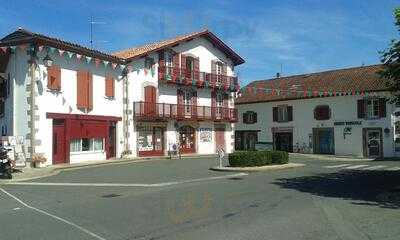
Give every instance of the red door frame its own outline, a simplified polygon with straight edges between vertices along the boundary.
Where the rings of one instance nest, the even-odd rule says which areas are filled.
[[[218,150],[220,146],[222,146],[224,150],[225,151],[226,151],[225,134],[225,128],[215,128],[215,132],[216,146],[216,150]]]
[[[106,156],[110,156],[109,149],[110,142],[109,141],[109,131],[108,126],[115,125],[117,121],[121,121],[123,119],[120,117],[109,116],[91,115],[70,114],[54,113],[46,113],[46,117],[49,119],[58,120],[64,120],[64,135],[65,163],[69,163],[70,157],[70,142],[72,138],[72,134],[74,131],[76,135],[77,134],[73,127],[73,123],[79,122],[83,125],[88,122],[93,122],[93,121],[97,122],[104,127],[107,127],[107,136],[105,136],[105,142]]]
[[[196,153],[196,129],[191,126],[187,126],[189,125],[185,126],[182,127],[191,128],[193,129],[193,136],[194,134],[193,138],[194,142],[192,148],[184,148],[181,142],[180,151],[183,155],[184,154]],[[179,128],[179,140],[181,137],[181,132]],[[186,132],[185,134],[187,134]]]
[[[156,126],[152,127],[152,137],[153,145],[153,150],[149,151],[138,151],[138,155],[139,157],[154,156],[163,156],[164,154],[164,128],[160,127],[154,127]],[[161,129],[161,143],[162,149],[160,150],[156,150],[154,149],[155,147],[155,129],[157,128]]]
[[[66,158],[66,153],[65,155],[66,150],[65,137],[65,124],[56,124],[53,120],[53,124],[52,151],[52,164],[58,164],[69,163],[69,159]]]

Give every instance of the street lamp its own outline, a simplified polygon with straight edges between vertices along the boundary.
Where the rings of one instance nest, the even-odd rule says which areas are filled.
[[[47,53],[45,57],[43,59],[44,65],[47,67],[51,67],[53,63],[53,61],[51,57],[50,57],[48,53]]]

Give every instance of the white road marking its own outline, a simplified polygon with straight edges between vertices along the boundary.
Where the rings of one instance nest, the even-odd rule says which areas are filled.
[[[325,166],[325,168],[337,168],[349,166],[351,164],[341,164],[339,165],[335,165]]]
[[[18,210],[22,209],[18,207],[12,209],[15,211]]]
[[[375,170],[387,167],[383,165],[376,165],[378,166],[373,166],[362,169],[363,170]]]
[[[245,173],[236,173],[238,174],[233,174],[213,177],[193,179],[178,181],[158,183],[151,184],[133,183],[60,183],[38,182],[12,182],[2,183],[5,185],[12,185],[45,186],[79,186],[102,187],[161,187],[189,183],[204,181],[223,179],[227,178],[245,176],[249,174]]]
[[[400,170],[400,167],[393,167],[385,170],[392,171],[396,171]]]
[[[106,239],[82,227],[72,222],[65,219],[52,214],[40,209],[34,207],[29,205],[10,193],[5,190],[1,188],[0,187],[0,191],[1,191],[18,202],[25,207],[26,207],[35,211],[43,214],[62,222],[73,227],[78,229],[83,232],[93,237],[94,238],[101,240],[106,240]]]
[[[368,167],[370,165],[351,165],[353,166],[345,167],[345,169],[357,169],[365,167]]]

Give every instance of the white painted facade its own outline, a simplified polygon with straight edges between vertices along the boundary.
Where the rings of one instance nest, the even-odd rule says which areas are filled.
[[[65,55],[60,56],[57,51],[49,56],[54,60],[53,64],[61,67],[61,91],[52,91],[47,88],[47,68],[41,60],[46,55],[46,51],[43,51],[38,54],[38,64],[35,72],[36,78],[35,90],[36,92],[35,102],[36,107],[35,114],[36,142],[35,152],[43,154],[47,161],[43,165],[48,165],[52,164],[52,133],[53,119],[47,118],[46,113],[94,115],[121,117],[122,113],[122,82],[120,74],[120,69],[112,69],[109,65],[106,69],[102,64],[97,68],[93,62],[89,63],[74,58],[70,59]],[[5,101],[5,114],[0,120],[0,125],[6,129],[6,135],[23,136],[29,138],[29,106],[28,102],[30,86],[30,79],[28,71],[29,67],[28,61],[29,57],[24,49],[16,48],[15,53],[11,54],[9,63],[7,68],[6,75],[10,74],[10,94]],[[93,75],[93,109],[87,113],[83,112],[77,108],[77,70],[89,70]],[[104,150],[100,152],[91,152],[71,153],[70,163],[91,160],[103,160],[106,158]],[[115,79],[115,98],[109,98],[105,97],[105,74],[111,74]],[[122,125],[120,121],[117,125],[117,139],[116,154],[120,155],[122,148]]]
[[[177,86],[169,85],[160,85],[158,79],[158,53],[151,53],[147,56],[153,58],[155,63],[153,71],[145,68],[145,58],[132,59],[127,65],[133,70],[128,73],[127,80],[128,95],[124,102],[124,82],[121,67],[113,69],[110,63],[106,68],[101,62],[97,67],[93,60],[89,64],[84,60],[78,60],[75,56],[70,59],[67,55],[60,56],[57,50],[53,53],[49,53],[55,64],[61,67],[61,91],[54,92],[47,88],[47,70],[42,61],[47,51],[39,51],[36,71],[35,88],[35,126],[36,130],[35,137],[36,141],[35,152],[42,154],[48,160],[42,165],[51,165],[53,156],[53,119],[47,117],[48,113],[87,115],[92,115],[122,118],[125,101],[127,105],[128,133],[128,149],[125,149],[123,120],[116,123],[116,157],[120,157],[124,150],[129,150],[132,157],[138,157],[137,134],[136,127],[138,123],[132,116],[133,102],[138,101],[144,101],[144,87],[150,85],[157,88],[157,103],[164,103],[177,104]],[[10,76],[10,94],[5,100],[5,113],[0,119],[0,127],[4,130],[6,135],[13,136],[25,136],[28,147],[24,150],[28,153],[30,131],[29,122],[29,112],[30,78],[28,61],[30,57],[25,49],[17,47],[10,57],[5,74]],[[218,60],[227,64],[227,76],[234,76],[233,63],[226,55],[204,38],[200,37],[173,47],[174,51],[199,57],[200,61],[200,72],[211,72],[211,60]],[[216,154],[215,127],[224,127],[225,148],[226,152],[232,152],[234,146],[233,123],[216,123],[212,121],[194,122],[196,130],[196,154]],[[84,112],[77,108],[77,73],[79,69],[90,71],[93,75],[93,109],[89,112]],[[70,152],[68,163],[76,163],[85,161],[106,159],[106,154],[104,150],[89,152]],[[178,135],[176,127],[176,121],[172,119],[165,123],[164,144],[164,156],[171,145],[177,143]],[[197,106],[211,106],[211,90],[207,88],[198,88],[197,93]],[[109,98],[105,97],[105,77],[108,73],[115,78],[115,98]],[[200,135],[197,131],[203,128],[211,129],[211,142],[200,142]],[[230,92],[229,107],[234,108],[234,94]]]
[[[338,96],[334,97],[326,97],[306,99],[301,99],[285,101],[277,101],[243,104],[237,105],[239,120],[236,126],[235,130],[242,131],[247,131],[251,130],[258,131],[258,142],[267,143],[274,146],[273,132],[273,128],[293,128],[293,152],[302,151],[309,153],[313,153],[313,128],[333,128],[334,136],[334,154],[342,156],[365,157],[365,146],[363,146],[363,129],[368,128],[378,128],[382,130],[382,135],[383,157],[392,157],[398,155],[399,152],[395,151],[395,122],[400,119],[395,116],[396,108],[394,104],[386,103],[386,117],[375,119],[359,119],[357,113],[357,100],[365,97],[362,96]],[[273,122],[273,108],[280,105],[287,105],[293,107],[293,121],[287,122]],[[329,120],[315,120],[314,115],[314,108],[319,105],[329,105],[331,112],[331,116]],[[243,123],[243,113],[247,111],[253,111],[257,113],[257,123],[249,124]],[[375,97],[389,97],[388,93],[381,92],[372,94]],[[361,124],[338,125],[334,122],[361,122]],[[351,127],[351,134],[344,134],[344,127]],[[301,150],[297,150],[296,146],[299,146]],[[306,145],[309,148],[301,148]]]
[[[144,101],[144,87],[151,85],[157,88],[157,102],[162,103],[177,104],[177,85],[163,85],[158,82],[158,53],[151,53],[148,57],[153,58],[155,63],[153,74],[149,70],[145,71],[145,58],[140,58],[133,61],[130,65],[133,71],[128,74],[129,104],[129,109],[133,109],[132,102]],[[212,45],[209,41],[204,38],[200,37],[189,42],[183,43],[171,48],[174,51],[182,54],[194,56],[199,58],[199,71],[211,73],[211,60],[217,60],[227,64],[227,76],[234,76],[233,65],[232,61],[228,58],[217,48]],[[201,128],[209,128],[212,130],[211,134],[212,138],[211,142],[196,144],[196,154],[211,154],[216,153],[215,132],[215,124],[212,122],[199,122],[195,124],[197,130]],[[170,145],[176,144],[178,140],[177,131],[175,127],[175,119],[167,122],[164,138],[165,147],[164,149],[166,154]],[[232,152],[234,147],[234,140],[233,123],[217,123],[218,126],[223,125],[225,128],[225,152]],[[197,92],[197,106],[207,106],[211,107],[211,89],[207,88],[194,88]],[[137,138],[136,123],[131,116],[129,121],[133,124],[128,128],[132,131],[129,140],[133,156],[138,156],[137,149]],[[234,108],[234,96],[231,92],[228,107]],[[200,143],[199,134],[196,134],[196,143]]]

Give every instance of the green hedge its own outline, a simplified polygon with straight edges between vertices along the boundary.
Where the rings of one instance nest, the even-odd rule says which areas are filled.
[[[274,164],[284,164],[289,162],[289,157],[287,152],[281,151],[236,151],[236,152],[229,154],[229,165],[232,167],[245,167],[262,166]]]

